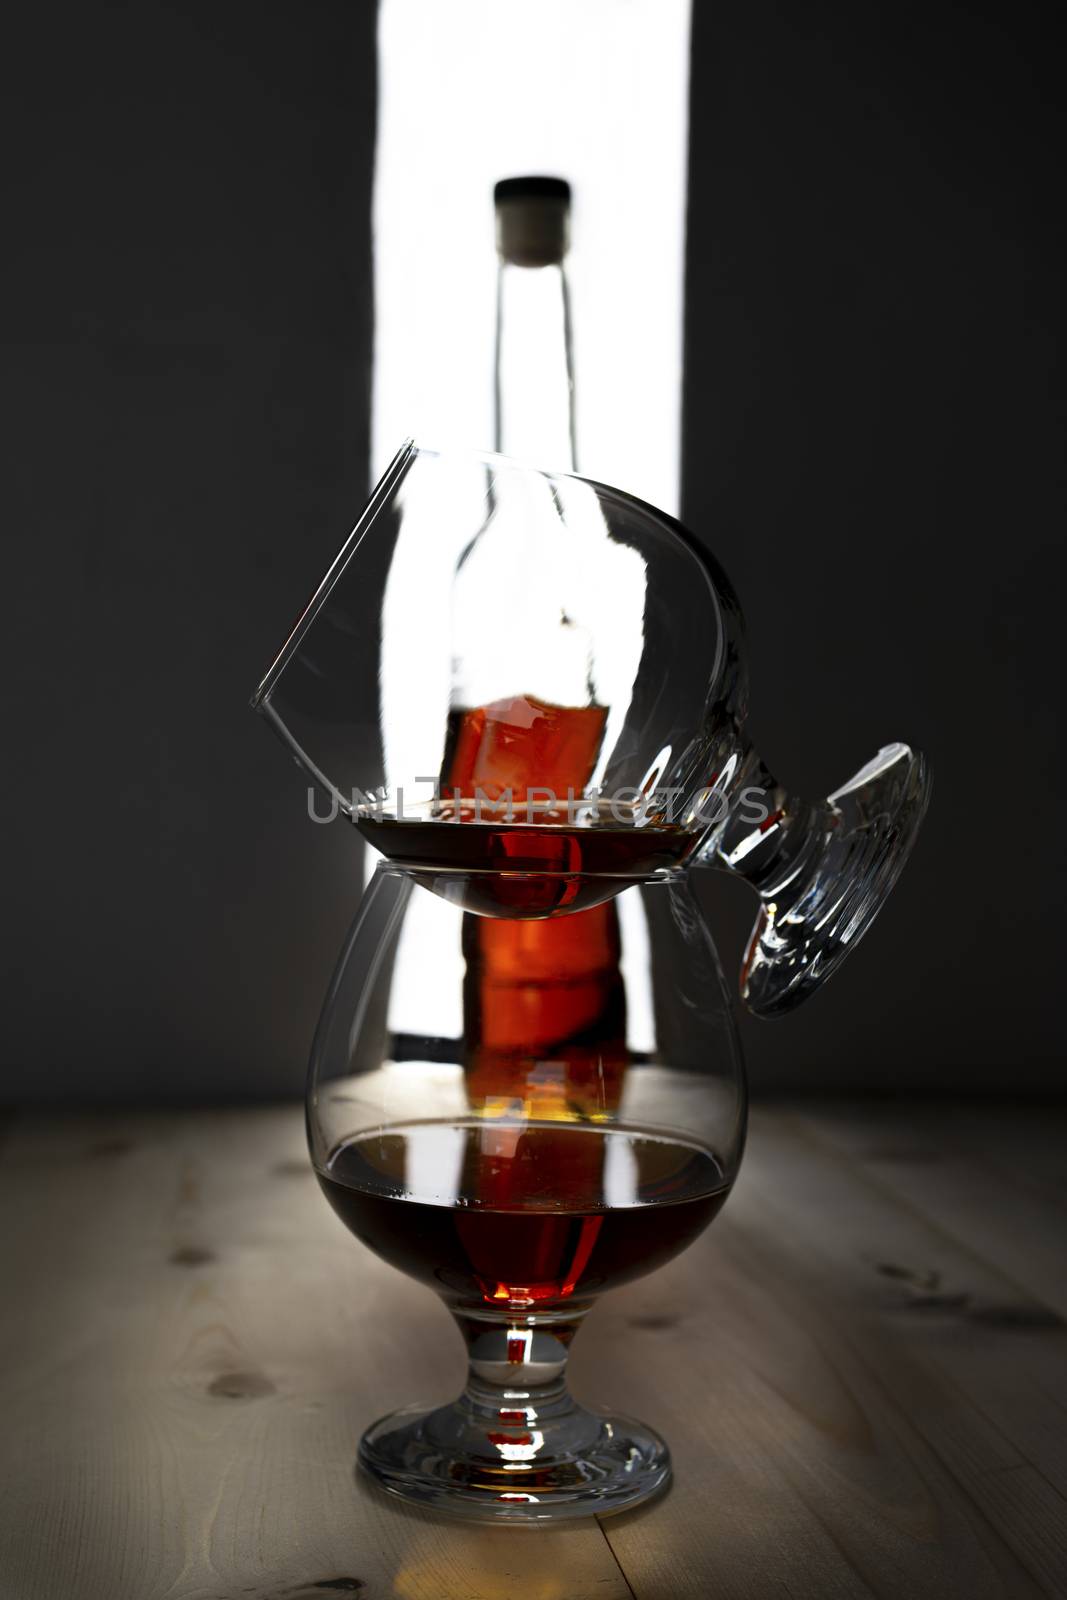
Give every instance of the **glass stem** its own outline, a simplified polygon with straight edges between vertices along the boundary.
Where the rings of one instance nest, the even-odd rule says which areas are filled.
[[[698,853],[698,861],[737,873],[754,888],[762,903],[741,966],[741,993],[750,1010],[763,1017],[783,1015],[826,979],[860,939],[885,899],[906,860],[929,798],[929,772],[922,754],[899,742],[882,748],[875,757],[823,801],[800,801],[786,792],[750,747],[729,773],[729,785],[737,798],[725,820],[709,832]]]
[[[836,822],[835,810],[827,801],[809,802],[788,794],[757,755],[749,749],[744,762],[740,801],[715,839],[713,852],[703,856],[707,864],[734,872],[745,879],[764,901],[793,901],[803,891],[824,852]]]
[[[571,1344],[589,1308],[582,1305],[562,1312],[477,1310],[449,1307],[467,1346],[469,1365],[467,1384],[459,1403],[472,1420],[496,1435],[494,1443],[515,1449],[517,1461],[539,1445],[539,1436],[551,1425],[576,1409],[566,1385],[566,1365]]]

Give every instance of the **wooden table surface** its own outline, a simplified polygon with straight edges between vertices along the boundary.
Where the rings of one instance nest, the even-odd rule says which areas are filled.
[[[571,1380],[579,1397],[632,1411],[668,1435],[677,1471],[671,1492],[645,1509],[552,1531],[469,1527],[395,1503],[352,1473],[357,1439],[364,1424],[402,1402],[451,1398],[462,1380],[460,1340],[439,1302],[358,1247],[329,1212],[308,1169],[299,1109],[13,1119],[0,1150],[3,1219],[0,1333],[0,1600],[323,1600],[348,1594],[409,1600],[719,1600],[749,1598],[1067,1596],[1067,1251],[1067,1120],[1062,1112],[817,1103],[756,1111],[743,1175],[722,1217],[683,1258],[597,1306],[574,1349]]]

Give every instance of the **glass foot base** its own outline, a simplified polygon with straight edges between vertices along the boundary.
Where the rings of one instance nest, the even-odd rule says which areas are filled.
[[[630,1508],[666,1487],[671,1471],[667,1445],[653,1430],[629,1418],[596,1413],[569,1403],[561,1416],[552,1417],[505,1411],[488,1422],[483,1412],[463,1401],[436,1409],[409,1407],[378,1420],[362,1437],[358,1465],[382,1487],[399,1497],[478,1521],[538,1524]]]
[[[803,847],[782,884],[761,891],[764,902],[751,934],[742,969],[741,993],[749,1009],[758,1016],[773,1017],[793,1009],[836,970],[870,926],[905,864],[927,806],[930,788],[929,770],[923,756],[905,744],[885,746],[878,755],[813,813]]]

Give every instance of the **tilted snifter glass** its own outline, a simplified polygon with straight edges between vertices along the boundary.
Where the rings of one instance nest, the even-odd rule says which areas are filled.
[[[616,489],[491,456],[439,454],[403,448],[254,697],[300,762],[384,856],[336,972],[313,1050],[308,1110],[312,1159],[331,1204],[360,1239],[445,1297],[469,1345],[469,1388],[453,1406],[405,1411],[371,1426],[360,1447],[363,1466],[395,1493],[480,1516],[524,1521],[629,1506],[659,1488],[669,1471],[666,1447],[646,1426],[577,1408],[562,1382],[567,1346],[594,1295],[656,1266],[692,1241],[722,1204],[738,1168],[744,1133],[744,1078],[715,952],[688,888],[688,868],[714,866],[743,875],[761,899],[741,978],[745,1002],[761,1016],[788,1011],[829,975],[863,934],[903,864],[924,810],[928,783],[922,757],[895,744],[825,802],[797,802],[772,777],[744,737],[746,682],[740,610],[724,575],[673,520]]]
[[[792,1008],[834,971],[871,923],[903,865],[925,808],[929,780],[923,756],[903,744],[891,744],[824,801],[800,801],[776,781],[744,735],[747,680],[741,612],[725,574],[674,520],[619,490],[492,456],[434,452],[404,445],[253,698],[305,767],[387,858],[432,866],[451,860],[464,828],[461,851],[467,863],[478,839],[486,866],[538,865],[618,872],[623,856],[637,869],[704,865],[730,870],[750,883],[761,902],[742,970],[742,995],[751,1011],[767,1017]]]

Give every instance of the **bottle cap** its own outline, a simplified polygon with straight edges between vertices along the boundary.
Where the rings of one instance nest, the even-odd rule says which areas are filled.
[[[570,185],[563,179],[541,176],[525,176],[506,179],[495,184],[494,194],[497,224],[497,249],[502,261],[526,267],[537,267],[562,263],[569,244]]]

